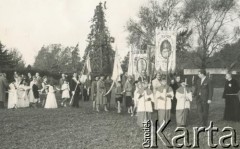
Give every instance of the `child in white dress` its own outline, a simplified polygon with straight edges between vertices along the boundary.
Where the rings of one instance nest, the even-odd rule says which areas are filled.
[[[23,79],[18,87],[17,93],[18,95],[18,99],[17,106],[18,108],[22,108],[29,107],[29,99],[27,94],[30,89],[29,85],[28,87],[27,84],[26,80]]]
[[[65,81],[64,79],[64,82],[61,87],[62,93],[62,97],[63,101],[62,101],[61,105],[65,107],[67,106],[67,100],[70,99],[70,89],[69,84],[66,79]]]
[[[44,108],[50,109],[51,108],[57,108],[58,107],[57,104],[55,93],[55,91],[52,84],[46,86],[50,87],[49,88],[47,95],[47,96]]]
[[[9,90],[8,105],[8,109],[17,108],[17,103],[18,99],[17,92],[17,86],[16,82],[12,82],[9,86],[10,90]]]

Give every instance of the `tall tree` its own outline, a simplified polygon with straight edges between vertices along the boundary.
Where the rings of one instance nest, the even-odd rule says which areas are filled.
[[[79,44],[77,44],[76,47],[73,48],[72,55],[72,65],[74,70],[77,71],[77,70],[79,66],[80,65],[78,65],[81,59],[80,58],[79,51],[80,53],[79,48]]]
[[[192,24],[192,28],[194,28],[195,32],[194,34],[198,36],[198,43],[196,49],[193,49],[196,51],[194,59],[192,59],[194,64],[201,68],[206,68],[210,63],[210,58],[216,51],[221,49],[225,44],[232,41],[235,36],[233,31],[229,28],[229,24],[233,25],[235,21],[239,18],[237,15],[238,10],[235,5],[237,5],[236,0],[185,0],[184,8],[183,11],[185,24],[186,23]],[[233,30],[237,28],[232,28]],[[236,34],[240,32],[235,32]]]
[[[25,67],[25,63],[22,57],[22,55],[18,50],[14,48],[14,49],[9,50],[9,54],[12,58],[12,62],[13,62],[15,68],[18,69],[23,69]]]
[[[0,41],[0,69],[5,69],[11,67],[11,69],[14,65],[13,61],[12,60],[12,56],[9,54],[7,49],[5,49],[5,47]]]
[[[112,73],[114,57],[114,52],[111,45],[111,42],[113,42],[113,38],[111,37],[107,26],[106,25],[106,21],[105,16],[104,9],[101,2],[96,7],[94,13],[94,15],[91,21],[92,25],[90,26],[91,30],[88,36],[88,44],[85,50],[84,59],[86,58],[87,54],[89,54],[90,58],[91,65],[92,71],[93,73],[97,74],[101,73],[110,74]]]

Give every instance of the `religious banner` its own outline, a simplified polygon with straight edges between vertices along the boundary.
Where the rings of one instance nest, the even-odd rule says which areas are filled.
[[[142,53],[137,53],[139,54],[133,54],[133,73],[135,77],[135,79],[137,79],[141,76],[145,74],[147,74],[148,70],[148,57],[146,53],[140,54]]]
[[[166,73],[168,69],[169,72],[174,72],[176,68],[176,32],[174,31],[165,31],[159,30],[161,31],[157,31],[156,37],[156,41],[155,58],[155,69],[158,71]]]

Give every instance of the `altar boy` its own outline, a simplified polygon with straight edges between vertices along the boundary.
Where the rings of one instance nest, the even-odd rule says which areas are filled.
[[[164,75],[162,76],[161,77],[161,86],[157,88],[156,92],[155,97],[157,101],[155,107],[157,111],[158,109],[158,120],[160,125],[164,119],[166,123],[169,119],[170,121],[171,111],[171,101],[173,97],[173,92],[172,88],[168,85],[167,84],[166,76]]]
[[[190,109],[190,103],[192,100],[192,94],[189,88],[187,88],[187,86],[186,82],[181,82],[181,86],[177,89],[176,94],[177,103],[176,108],[176,117],[177,125],[180,126],[186,126],[188,114]]]

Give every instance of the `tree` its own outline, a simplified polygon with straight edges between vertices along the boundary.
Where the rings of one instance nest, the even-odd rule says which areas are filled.
[[[219,51],[215,53],[214,54],[210,59],[212,61],[211,66],[214,67],[219,68],[217,67],[224,68],[228,68],[229,70],[237,67],[239,70],[240,60],[240,41],[239,39],[236,43],[228,44],[227,44]]]
[[[15,69],[23,69],[25,67],[25,63],[22,57],[22,54],[16,49],[10,49],[8,54],[10,55],[12,59],[12,63],[13,63]]]
[[[238,15],[237,17],[235,13],[239,11],[236,8],[236,0],[185,0],[184,8],[182,12],[184,15],[184,19],[183,19],[185,23],[192,24],[194,29],[195,29],[195,33],[198,37],[198,45],[195,51],[195,56],[192,60],[193,63],[200,68],[206,68],[210,63],[210,58],[216,51],[221,49],[226,43],[231,42],[235,36],[232,31],[231,34],[227,33],[227,30],[231,30],[228,26],[230,22],[232,25],[234,21],[238,19]]]
[[[180,0],[167,0],[163,1],[160,5],[159,1],[154,0],[150,1],[150,2],[148,6],[142,6],[139,11],[138,14],[138,21],[131,19],[127,22],[127,30],[129,33],[128,40],[128,44],[134,46],[138,49],[142,49],[146,44],[149,45],[155,46],[156,45],[155,40],[156,42],[156,30],[157,28],[164,29],[164,30],[169,29],[176,30],[177,32],[177,54],[182,56],[177,57],[177,61],[178,61],[177,65],[181,65],[185,58],[183,53],[190,49],[189,38],[190,38],[192,34],[192,30],[187,28],[187,27],[186,23],[182,20],[183,16],[180,9],[182,4]],[[155,51],[154,53],[154,48],[152,48],[151,53],[151,57],[150,59],[154,60],[155,55],[154,57]]]
[[[78,48],[79,44],[78,43],[74,49],[73,48],[72,55],[72,63],[73,69],[77,71],[77,69],[79,65],[78,65],[80,61],[79,50],[79,46]]]
[[[102,3],[98,3],[100,4],[96,6],[95,12],[94,10],[94,15],[91,21],[92,25],[90,26],[91,30],[88,36],[88,44],[85,50],[84,58],[85,60],[88,53],[90,57],[91,66],[93,73],[98,74],[103,73],[108,74],[108,75],[112,73],[114,58],[114,52],[112,48],[111,43],[114,39],[111,37],[107,27],[105,23],[106,23],[105,14],[103,8]]]
[[[129,56],[130,55],[129,52],[128,53],[124,58],[124,60],[123,60],[121,65],[123,72],[127,72],[128,70]]]
[[[55,73],[70,72],[70,73],[78,71],[80,71],[82,66],[80,60],[80,59],[77,48],[75,47],[64,47],[60,44],[52,44],[48,46],[43,46],[36,57],[35,61],[33,66],[41,70],[44,70]]]
[[[12,68],[14,65],[13,61],[12,60],[12,56],[9,54],[7,49],[5,49],[5,47],[0,41],[0,69]]]

